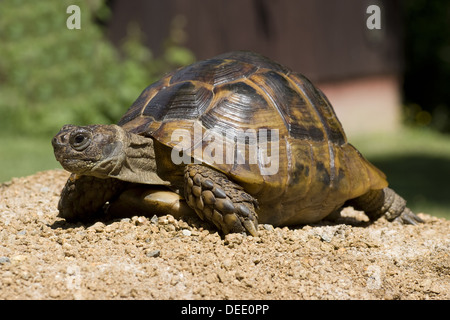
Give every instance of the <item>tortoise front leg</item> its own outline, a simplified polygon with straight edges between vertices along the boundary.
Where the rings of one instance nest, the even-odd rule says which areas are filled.
[[[89,220],[103,213],[103,207],[105,203],[115,198],[125,187],[127,183],[113,178],[102,179],[91,176],[83,176],[72,174],[67,181],[61,193],[61,197],[58,204],[59,215],[57,216],[64,218],[68,221],[78,221]]]
[[[257,214],[255,209],[257,208],[257,201],[250,195],[244,191],[242,187],[228,179],[225,175],[211,168],[201,165],[187,165],[185,169],[185,197],[189,206],[194,209],[200,218],[208,220],[212,222],[225,234],[235,232],[239,233],[243,232],[247,232],[254,236],[257,236]]]
[[[372,190],[361,196],[355,199],[350,200],[348,204],[353,206],[356,210],[363,210],[371,220],[375,220],[384,215],[388,221],[397,221],[403,224],[409,224],[416,225],[419,223],[423,223],[423,220],[411,211],[406,205],[406,201],[392,189],[386,187],[386,188],[379,190]]]

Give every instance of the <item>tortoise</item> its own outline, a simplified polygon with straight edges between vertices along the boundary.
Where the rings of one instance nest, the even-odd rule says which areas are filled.
[[[369,162],[348,142],[340,122],[326,96],[305,77],[259,54],[246,51],[237,51],[220,55],[173,71],[145,89],[116,125],[64,126],[52,141],[56,158],[64,168],[72,173],[64,188],[58,205],[59,215],[69,221],[84,220],[110,212],[127,212],[131,214],[169,213],[179,217],[195,212],[201,219],[212,222],[223,234],[242,231],[256,236],[258,223],[286,226],[314,223],[338,212],[341,207],[350,205],[365,212],[372,222],[384,215],[389,221],[397,221],[404,224],[416,224],[423,221],[406,206],[406,201],[389,187],[385,174]]]

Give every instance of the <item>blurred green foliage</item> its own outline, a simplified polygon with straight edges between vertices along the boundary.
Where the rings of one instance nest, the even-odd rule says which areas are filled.
[[[63,124],[70,123],[81,125],[96,123],[112,123],[117,121],[145,87],[157,79],[165,72],[194,61],[194,55],[174,40],[168,39],[164,54],[156,59],[141,42],[141,33],[137,26],[129,25],[129,34],[119,51],[105,38],[100,25],[94,21],[106,21],[111,13],[103,0],[51,0],[41,1],[5,0],[0,3],[0,134],[50,136],[56,133]],[[69,30],[66,26],[66,21],[71,14],[66,12],[67,7],[74,4],[81,8],[81,29]]]
[[[430,127],[445,132],[450,132],[450,0],[409,0],[403,2],[404,42],[405,65],[404,82],[405,117],[406,123],[425,127]]]

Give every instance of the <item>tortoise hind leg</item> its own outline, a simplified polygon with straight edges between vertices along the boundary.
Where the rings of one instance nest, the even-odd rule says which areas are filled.
[[[66,219],[66,221],[81,221],[90,220],[98,216],[103,213],[103,207],[105,203],[115,198],[126,186],[126,182],[110,178],[102,179],[91,176],[83,176],[72,174],[67,181],[61,193],[61,197],[58,204],[59,215],[58,216]]]
[[[419,223],[423,223],[423,220],[413,213],[406,205],[406,201],[393,190],[387,187],[379,190],[372,190],[357,198],[351,200],[347,203],[355,208],[355,209],[365,211],[366,215],[373,221],[384,215],[388,221],[397,221],[403,224],[409,224],[416,225]]]
[[[185,198],[189,206],[194,209],[198,216],[203,220],[207,220],[214,223],[224,234],[235,232],[247,232],[254,236],[257,236],[257,214],[255,209],[257,208],[257,201],[250,195],[244,191],[242,187],[228,179],[225,175],[211,168],[201,165],[187,165],[185,169]]]

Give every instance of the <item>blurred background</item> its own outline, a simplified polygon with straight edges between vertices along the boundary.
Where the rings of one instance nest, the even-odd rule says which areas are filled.
[[[65,123],[81,125],[116,123],[145,87],[170,70],[232,50],[251,50],[261,53],[306,76],[325,92],[335,109],[351,142],[372,162],[386,173],[392,187],[405,197],[414,211],[450,218],[450,58],[450,2],[446,0],[345,0],[132,0],[48,0],[44,1],[4,0],[0,2],[0,182],[61,166],[54,160],[51,139]],[[65,24],[71,13],[66,12],[68,5],[79,5],[81,14],[80,29],[69,30]],[[368,28],[375,16],[366,10],[373,4],[380,8],[379,29]]]

